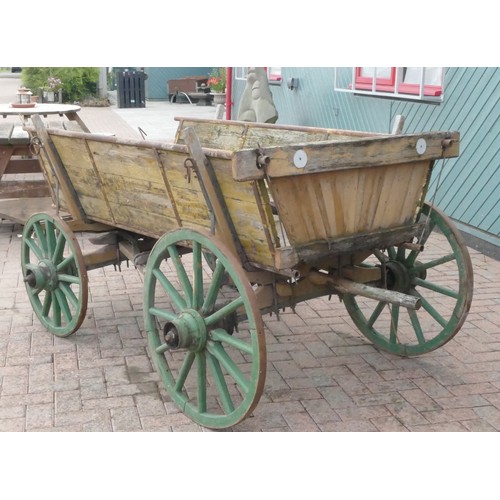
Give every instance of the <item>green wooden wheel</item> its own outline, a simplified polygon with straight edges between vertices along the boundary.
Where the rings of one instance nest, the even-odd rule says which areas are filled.
[[[424,245],[423,250],[409,250],[399,247],[390,247],[379,253],[376,260],[373,256],[363,265],[380,267],[386,283],[378,285],[421,298],[422,306],[416,311],[374,300],[348,294],[344,295],[344,303],[353,321],[363,334],[381,349],[400,356],[416,356],[433,350],[445,344],[459,331],[465,320],[471,304],[473,292],[473,271],[469,254],[460,234],[446,215],[435,207],[425,204],[420,216],[421,220],[429,223],[418,243]]]
[[[180,229],[165,235],[158,240],[149,257],[145,272],[144,315],[150,350],[161,379],[170,396],[188,417],[205,427],[221,429],[233,426],[245,418],[255,407],[262,393],[266,370],[266,355],[263,323],[254,292],[240,264],[222,243],[208,233],[186,229]],[[204,262],[206,252],[214,256],[213,269]],[[230,286],[225,284],[228,274],[231,280]],[[192,249],[191,253],[182,253],[187,248]]]
[[[53,334],[60,337],[68,336],[76,331],[84,320],[87,307],[88,295],[88,279],[84,261],[79,245],[73,233],[69,227],[63,220],[44,213],[32,215],[24,227],[22,238],[21,265],[26,289],[33,309],[40,322]]]

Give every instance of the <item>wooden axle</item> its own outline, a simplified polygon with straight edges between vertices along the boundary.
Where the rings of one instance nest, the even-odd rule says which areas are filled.
[[[374,287],[364,284],[355,282],[342,278],[331,276],[317,272],[312,272],[308,275],[308,279],[315,284],[320,285],[331,284],[337,293],[346,293],[354,295],[358,295],[369,298],[405,307],[409,309],[418,310],[421,306],[421,302],[419,298],[395,291]]]

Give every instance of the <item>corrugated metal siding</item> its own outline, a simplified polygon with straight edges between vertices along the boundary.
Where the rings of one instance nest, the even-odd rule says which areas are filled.
[[[409,133],[437,130],[458,130],[461,134],[461,154],[459,158],[447,160],[439,178],[439,190],[435,192],[441,165],[437,162],[428,196],[450,216],[465,225],[479,229],[486,240],[500,247],[500,147],[499,143],[500,125],[500,68],[448,68],[445,73],[445,101],[439,105],[400,101],[362,96],[334,91],[334,68],[288,68],[282,68],[283,83],[279,86],[271,85],[274,101],[279,113],[278,123],[285,124],[317,126],[388,133],[394,116],[401,114],[405,116],[405,131]],[[237,107],[246,82],[238,81],[235,85],[233,118],[237,118]],[[350,80],[352,68],[339,68],[338,81],[346,87]],[[290,77],[299,78],[298,90],[289,90],[286,83]]]
[[[405,130],[410,133],[428,130],[459,130],[461,135],[461,153],[459,159],[447,161],[438,190],[435,194],[435,201],[446,213],[456,220],[485,232],[495,238],[500,238],[500,146],[499,142],[500,128],[500,68],[448,68],[445,74],[445,102],[438,106],[409,103],[396,103],[393,107],[393,114],[403,114],[406,118]],[[432,180],[429,196],[434,196],[439,170],[439,165]]]
[[[144,69],[148,77],[145,83],[146,99],[168,100],[167,85],[168,80],[191,76],[208,75],[212,69],[211,67],[150,67]]]

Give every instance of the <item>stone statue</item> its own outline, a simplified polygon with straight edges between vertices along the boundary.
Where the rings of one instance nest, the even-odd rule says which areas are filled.
[[[275,123],[278,118],[278,114],[274,104],[268,82],[266,69],[262,68],[249,68],[246,86],[240,101],[238,115],[238,120],[243,121],[265,123]]]

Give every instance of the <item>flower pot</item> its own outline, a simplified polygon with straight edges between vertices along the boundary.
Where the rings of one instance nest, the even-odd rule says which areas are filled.
[[[219,93],[215,92],[214,94],[213,92],[213,100],[214,104],[225,104],[226,100],[226,93]]]

